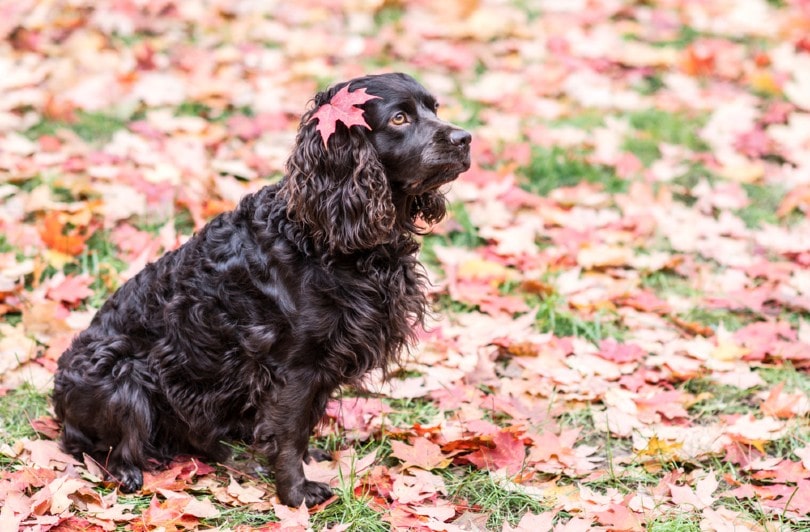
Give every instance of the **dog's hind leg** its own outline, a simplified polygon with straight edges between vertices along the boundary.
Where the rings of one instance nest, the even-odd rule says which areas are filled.
[[[155,458],[152,442],[154,425],[152,404],[148,390],[137,380],[140,373],[132,368],[116,368],[124,371],[114,373],[114,388],[111,392],[110,399],[101,415],[107,419],[101,422],[110,430],[101,440],[112,442],[105,458],[107,469],[112,477],[120,483],[121,490],[128,493],[139,490],[143,483],[142,469],[147,466],[149,459]],[[131,364],[121,364],[126,367]]]

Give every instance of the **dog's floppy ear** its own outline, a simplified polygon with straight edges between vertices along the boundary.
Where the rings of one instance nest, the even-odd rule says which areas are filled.
[[[312,118],[321,106],[329,104],[340,89],[347,86],[343,83],[316,95],[314,108],[304,114],[299,127],[293,152],[287,163],[287,177],[280,191],[286,198],[289,218],[304,225],[318,248],[334,253],[346,254],[374,247],[390,240],[396,217],[392,194],[384,168],[379,160],[375,149],[367,137],[367,129],[362,125],[347,126],[339,121],[334,122],[335,131],[324,137],[317,127],[319,120]]]

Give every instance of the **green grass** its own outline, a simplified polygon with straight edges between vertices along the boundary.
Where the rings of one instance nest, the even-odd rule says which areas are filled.
[[[586,110],[581,112],[552,120],[549,124],[552,128],[567,127],[575,127],[581,129],[593,129],[604,125],[605,116],[603,112],[592,110]]]
[[[405,14],[404,8],[399,3],[385,3],[383,7],[375,12],[374,19],[375,24],[378,30],[385,26],[396,25],[401,21]]]
[[[76,262],[65,266],[64,271],[66,275],[77,274],[87,274],[93,278],[93,282],[90,286],[94,293],[86,300],[85,304],[95,309],[100,307],[104,302],[118,287],[117,274],[127,268],[127,264],[118,257],[118,252],[114,245],[111,241],[109,231],[105,230],[98,230],[87,241],[85,248],[78,257]],[[45,273],[49,275],[56,272],[49,270]]]
[[[278,520],[272,512],[259,512],[253,511],[246,507],[226,507],[215,503],[215,505],[221,514],[215,518],[201,520],[201,524],[211,527],[222,527],[222,529],[232,529],[237,526],[242,525],[250,527],[261,527]],[[143,508],[141,512],[147,509]]]
[[[16,250],[9,242],[5,234],[0,234],[0,253],[9,253]]]
[[[683,25],[679,29],[678,35],[671,39],[667,40],[660,40],[651,42],[652,45],[660,47],[672,47],[678,49],[685,49],[703,35],[701,32],[687,25]]]
[[[355,532],[382,532],[390,530],[390,526],[382,520],[385,514],[377,510],[371,498],[362,495],[358,496],[353,493],[351,489],[339,489],[335,491],[339,498],[323,510],[311,516],[311,524],[315,530],[322,530],[337,524],[349,524],[348,530]]]
[[[521,170],[525,179],[522,185],[526,190],[543,196],[557,188],[574,186],[583,181],[600,185],[606,192],[615,193],[626,191],[628,183],[617,176],[613,170],[603,165],[595,165],[586,161],[586,154],[579,150],[568,150],[558,147],[547,148],[541,147],[533,147],[530,164]]]
[[[741,328],[752,321],[755,316],[744,313],[738,313],[723,309],[719,309],[705,308],[695,305],[687,311],[679,314],[678,317],[683,320],[689,322],[695,322],[716,330],[721,326],[730,331],[734,331]]]
[[[496,479],[489,472],[470,468],[456,468],[442,472],[449,496],[459,507],[460,512],[466,507],[475,511],[489,514],[487,525],[489,529],[500,530],[504,522],[515,525],[526,512],[541,513],[551,508],[543,504],[536,495],[525,492],[517,485],[511,486]]]
[[[776,213],[786,191],[780,184],[771,183],[767,185],[755,184],[742,184],[751,202],[746,207],[734,211],[745,223],[748,228],[753,229],[760,228],[764,224],[778,225],[782,222]],[[792,213],[787,216],[787,226],[803,218],[799,213]]]
[[[805,371],[797,370],[791,363],[787,362],[784,365],[758,368],[758,372],[763,379],[771,386],[784,382],[785,384],[784,391],[789,392],[797,390],[801,391],[806,394],[810,395],[810,375]]]
[[[11,444],[22,438],[32,438],[37,435],[29,422],[48,413],[48,400],[46,394],[33,388],[27,384],[0,397],[0,444]],[[0,465],[5,465],[9,463],[10,459],[0,454]]]
[[[694,151],[706,151],[709,147],[699,138],[698,133],[705,123],[706,118],[701,116],[693,117],[683,114],[671,113],[657,109],[648,109],[632,113],[628,116],[629,122],[633,129],[632,134],[625,139],[624,148],[634,154],[647,166],[661,157],[660,144],[664,143],[682,145]]]
[[[566,304],[564,299],[560,295],[553,294],[546,297],[530,296],[528,299],[530,308],[537,309],[536,326],[542,332],[552,332],[559,337],[571,336],[584,338],[596,344],[600,341],[609,337],[619,339],[623,338],[623,331],[619,325],[618,316],[606,311],[598,313],[591,319],[585,319],[574,312],[565,308]]]
[[[699,532],[701,529],[700,525],[701,517],[698,513],[669,513],[657,517],[647,524],[647,530],[650,532]]]
[[[654,72],[643,77],[635,84],[634,88],[643,95],[653,95],[665,87],[665,84],[662,77],[659,73]]]
[[[695,297],[700,295],[700,292],[693,287],[690,280],[673,272],[665,270],[657,270],[641,277],[641,283],[643,287],[651,290],[656,293],[659,297],[664,298],[669,295],[675,295],[683,297]]]
[[[391,407],[392,411],[386,415],[386,424],[402,428],[412,428],[416,423],[424,424],[433,420],[441,412],[433,402],[427,399],[421,398],[390,399],[385,398],[383,402]]]
[[[110,139],[115,132],[126,127],[128,120],[109,114],[97,112],[76,111],[76,121],[69,122],[61,120],[43,120],[29,129],[25,133],[30,139],[35,139],[45,135],[52,135],[62,128],[72,131],[85,141],[105,141]]]
[[[715,421],[719,415],[740,414],[758,411],[758,401],[754,398],[751,390],[741,389],[734,386],[719,384],[706,377],[697,377],[683,382],[678,388],[696,396],[703,396],[700,400],[691,405],[688,409],[689,414],[698,422],[703,421]]]

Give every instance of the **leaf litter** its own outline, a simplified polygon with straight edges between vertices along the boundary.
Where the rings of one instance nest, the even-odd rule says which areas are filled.
[[[385,526],[423,530],[644,530],[682,522],[686,530],[799,530],[810,526],[809,398],[810,388],[810,76],[810,6],[805,0],[723,2],[497,1],[230,3],[84,1],[40,3],[29,0],[8,4],[0,18],[0,416],[0,529],[27,530],[364,529],[364,515]],[[114,288],[249,192],[280,178],[306,98],[328,83],[391,69],[412,72],[440,97],[442,117],[473,130],[474,166],[447,191],[452,213],[423,242],[437,314],[403,370],[388,384],[370,383],[377,395],[356,397],[350,389],[331,402],[315,443],[328,448],[333,461],[307,464],[307,475],[335,486],[337,496],[313,511],[281,507],[249,453],[238,448],[234,464],[204,464],[190,456],[147,475],[144,494],[122,495],[104,480],[104,464],[80,463],[57,450],[53,418],[44,406],[58,355]],[[318,118],[325,143],[337,125],[365,125],[358,103],[368,96],[349,93],[325,106]]]

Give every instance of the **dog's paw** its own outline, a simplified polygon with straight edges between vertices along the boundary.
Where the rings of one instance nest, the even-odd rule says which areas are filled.
[[[303,501],[308,508],[321,503],[332,497],[333,493],[330,487],[324,483],[305,480],[302,484],[290,490],[285,494],[279,493],[279,497],[282,503],[288,506],[295,507],[299,507]]]
[[[132,493],[138,491],[143,486],[143,475],[140,468],[133,466],[121,466],[114,471],[115,479],[120,483],[120,490],[125,493]]]

